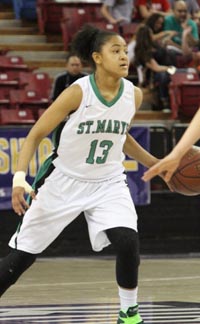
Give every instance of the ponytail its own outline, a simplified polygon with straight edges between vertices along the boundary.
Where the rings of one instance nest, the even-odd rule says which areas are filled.
[[[103,45],[112,37],[119,34],[117,34],[117,33],[99,29],[91,25],[86,24],[88,25],[84,25],[82,29],[76,34],[72,41],[71,50],[76,53],[76,54],[83,62],[87,63],[93,67],[95,69],[96,66],[94,61],[92,57],[92,53],[95,52],[100,52]]]

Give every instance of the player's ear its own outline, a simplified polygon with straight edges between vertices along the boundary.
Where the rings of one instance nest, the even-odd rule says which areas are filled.
[[[95,63],[97,64],[101,64],[102,62],[102,57],[100,53],[98,52],[93,52],[92,55],[92,57]]]

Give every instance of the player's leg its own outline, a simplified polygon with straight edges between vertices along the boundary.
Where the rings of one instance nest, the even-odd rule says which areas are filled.
[[[115,249],[117,257],[116,262],[116,273],[121,305],[121,310],[119,315],[118,324],[142,324],[143,322],[138,312],[137,297],[137,288],[139,261],[139,246],[137,230],[137,214],[128,188],[124,181],[120,181],[113,183],[112,180],[103,184],[99,184],[99,188],[93,190],[94,196],[90,195],[90,202],[94,201],[94,207],[86,210],[85,214],[87,222],[92,246],[94,251],[101,251],[103,248],[112,243]]]
[[[116,277],[118,285],[121,308],[119,315],[118,323],[135,324],[142,324],[143,322],[138,312],[137,298],[138,284],[138,269],[140,261],[139,252],[139,246],[138,233],[132,229],[121,227],[106,230],[106,233],[110,241],[113,245],[114,249],[116,253]]]
[[[81,213],[84,200],[84,188],[79,189],[78,185],[73,185],[73,179],[67,177],[55,169],[40,188],[36,200],[33,200],[30,207],[25,214],[21,225],[11,239],[9,243],[10,247],[12,248],[10,254],[1,261],[0,266],[0,295],[2,295],[10,286],[16,282],[19,277],[35,260],[37,255],[46,249],[58,236],[66,226],[67,226]],[[80,201],[74,202],[74,196],[80,196]],[[74,188],[73,192],[70,188]]]
[[[13,249],[12,248],[10,252],[5,258],[4,257],[0,263],[0,296],[2,296],[5,291],[12,285],[14,284],[24,271],[30,267],[34,262],[36,259],[37,255],[32,254],[17,250]]]
[[[10,253],[1,261],[0,266],[0,296],[13,284],[14,284],[24,271],[30,267],[34,262],[36,258],[36,255],[11,248]],[[35,178],[32,186],[37,194],[39,188],[43,185],[45,180],[52,172],[55,168],[52,163],[52,161],[55,157],[53,153],[52,155],[48,157],[40,168]],[[16,232],[19,233],[22,222],[22,219],[19,224]],[[29,195],[27,200],[30,205],[31,202],[31,198]]]

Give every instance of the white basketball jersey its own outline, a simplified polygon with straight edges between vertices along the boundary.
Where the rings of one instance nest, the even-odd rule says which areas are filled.
[[[121,85],[118,94],[112,101],[108,102],[103,98],[98,89],[93,74],[77,80],[74,84],[78,84],[82,90],[82,100],[78,109],[73,113],[70,116],[62,131],[58,148],[58,156],[54,161],[54,165],[65,174],[80,180],[97,182],[122,176],[124,171],[123,162],[124,158],[123,147],[126,137],[127,130],[135,113],[134,85],[129,81],[123,78],[121,80]]]

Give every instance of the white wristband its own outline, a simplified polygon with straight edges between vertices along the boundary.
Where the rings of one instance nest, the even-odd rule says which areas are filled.
[[[33,191],[32,187],[27,183],[29,182],[26,182],[25,177],[26,177],[26,173],[23,171],[18,171],[14,174],[13,181],[13,188],[18,187],[23,187],[26,193],[29,193]]]

